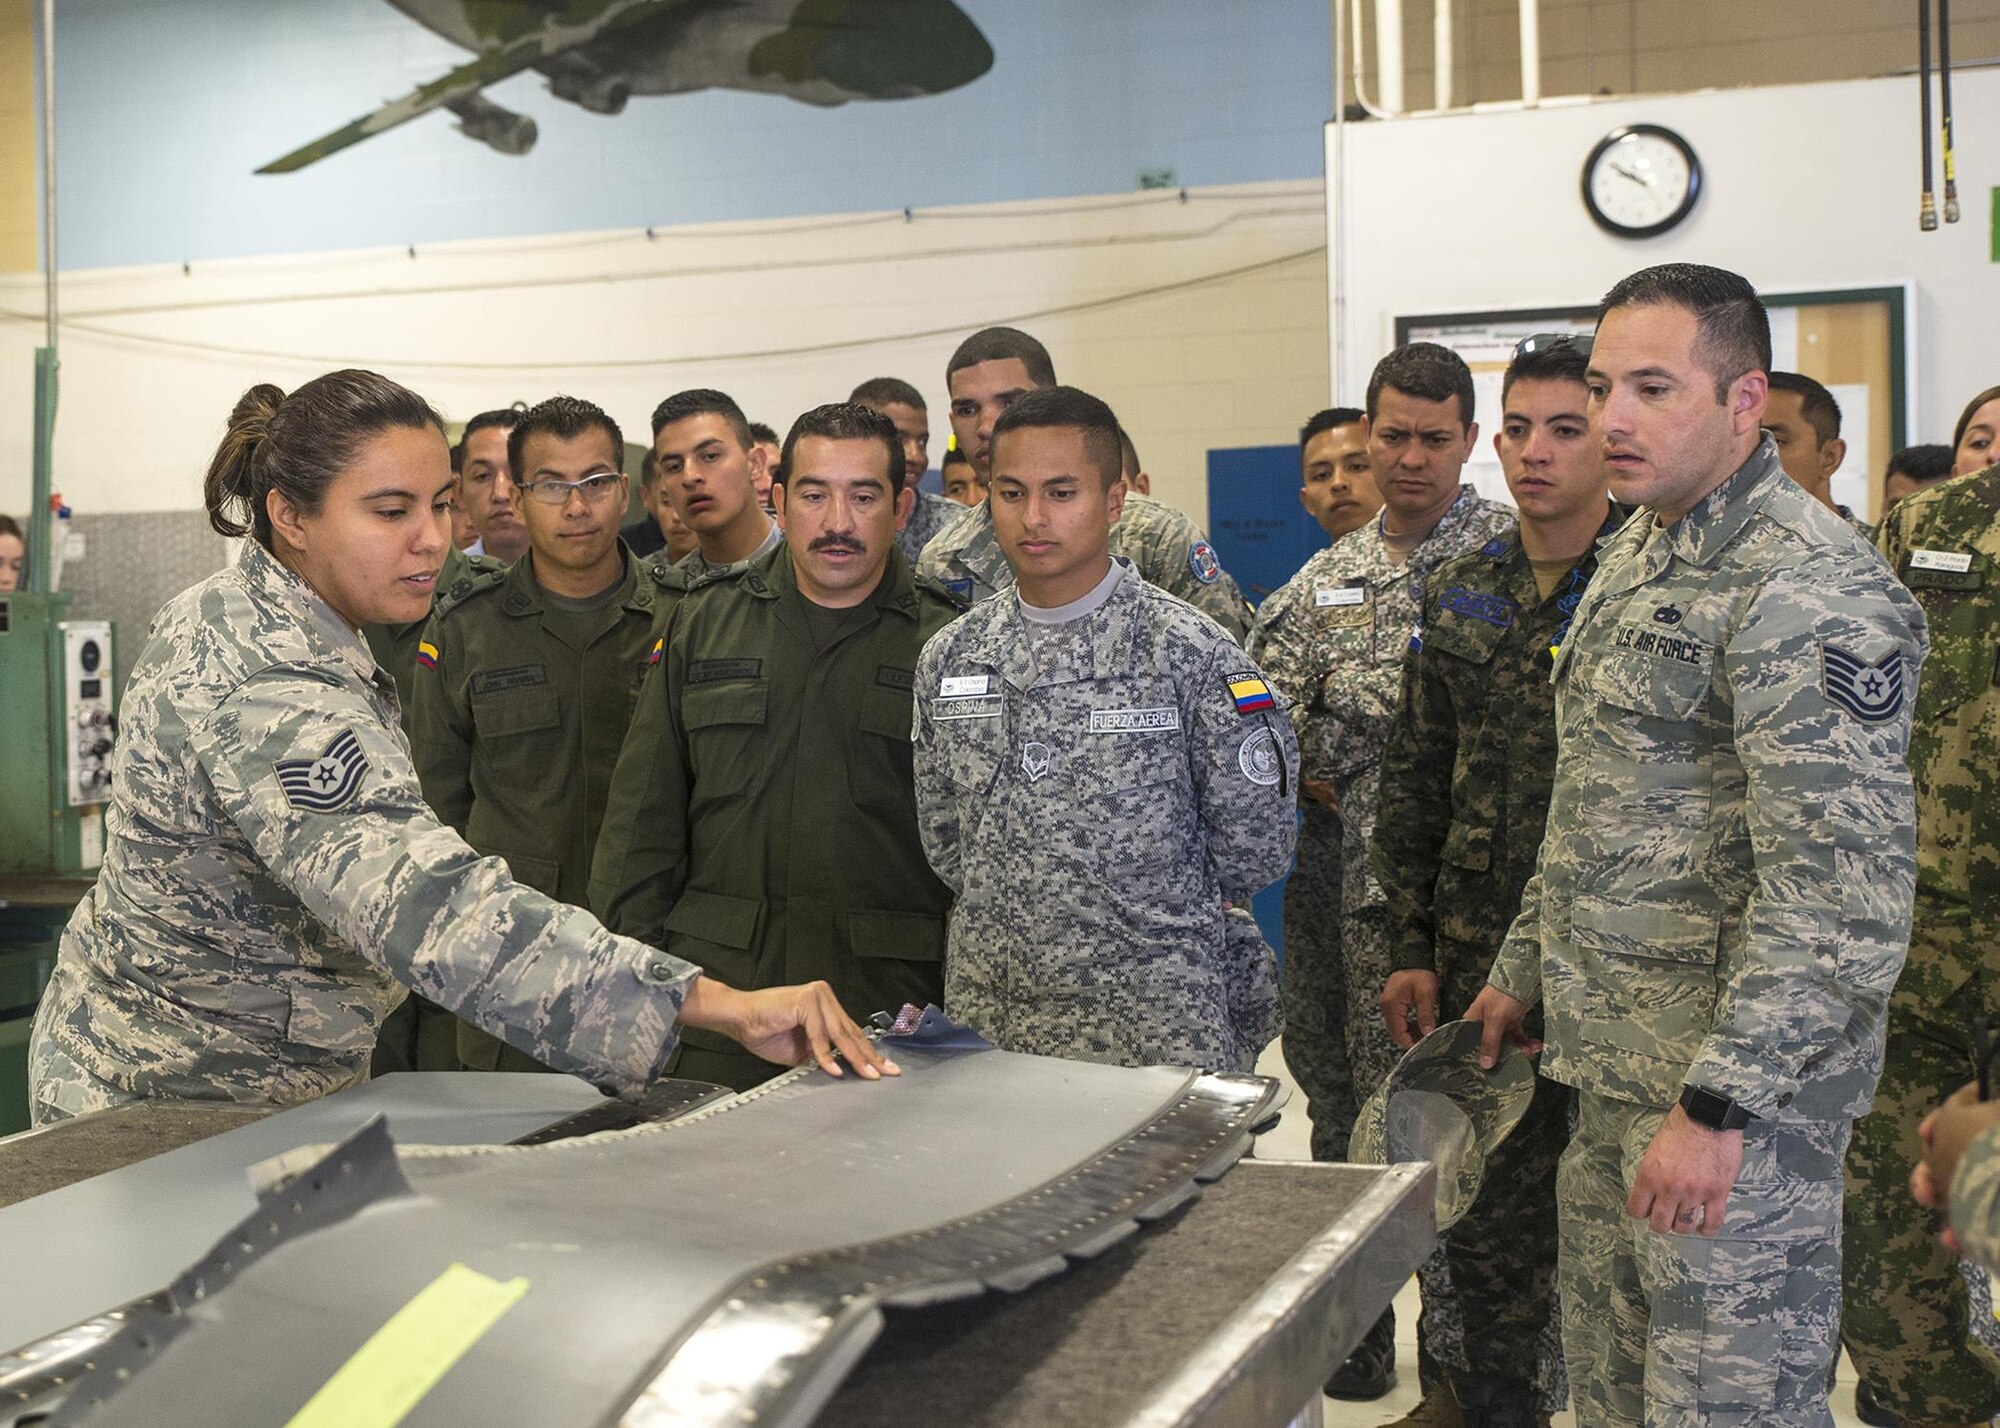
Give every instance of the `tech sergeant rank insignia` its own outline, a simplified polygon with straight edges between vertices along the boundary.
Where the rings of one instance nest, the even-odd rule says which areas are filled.
[[[331,813],[345,807],[359,792],[369,765],[353,730],[342,730],[318,758],[279,760],[274,767],[288,802],[298,811],[310,813]]]

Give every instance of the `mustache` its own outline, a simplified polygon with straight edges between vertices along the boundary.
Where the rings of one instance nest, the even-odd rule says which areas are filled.
[[[867,554],[866,546],[853,538],[839,535],[823,535],[809,543],[808,552],[818,552],[832,550],[838,550],[860,555]]]

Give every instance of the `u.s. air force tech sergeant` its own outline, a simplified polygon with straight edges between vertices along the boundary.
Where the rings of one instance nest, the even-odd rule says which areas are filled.
[[[1712,268],[1672,263],[1621,280],[1602,302],[1590,364],[1591,410],[1618,499],[1645,508],[1607,543],[1554,667],[1559,746],[1547,835],[1520,914],[1469,1017],[1485,1022],[1489,1058],[1539,998],[1547,1021],[1542,1073],[1578,1089],[1578,1126],[1558,1175],[1563,1346],[1579,1428],[1613,1424],[1825,1425],[1840,1294],[1841,1163],[1853,1119],[1868,1110],[1880,1066],[1887,1003],[1907,946],[1914,873],[1914,803],[1904,756],[1925,640],[1923,613],[1878,554],[1785,475],[1759,426],[1771,349],[1765,309],[1744,278]]]
[[[1012,591],[983,602],[929,642],[917,667],[916,788],[924,851],[954,895],[946,964],[946,1009],[1008,1050],[1132,1065],[1173,1064],[1246,1070],[1277,1030],[1275,971],[1262,937],[1230,935],[1224,900],[1244,900],[1288,869],[1295,839],[1296,748],[1281,706],[1234,640],[1208,617],[1139,578],[1131,563],[1108,554],[1108,529],[1122,495],[1116,419],[1101,400],[1067,387],[1026,393],[995,424],[992,496],[995,530],[1018,579]]]
[[[1880,1405],[1909,1424],[1984,1422],[2000,1409],[2000,1369],[1985,1346],[1968,1342],[1968,1289],[1953,1257],[1936,1244],[1933,1217],[1912,1203],[1905,1190],[1920,1150],[1915,1128],[1946,1087],[1973,1075],[1978,1032],[2000,1014],[2000,662],[2000,466],[1952,480],[1904,499],[1885,523],[1880,549],[1927,615],[1932,648],[1916,693],[1909,757],[1917,805],[1917,882],[1908,959],[1890,1003],[1885,1061],[1874,1111],[1857,1123],[1849,1155],[1842,1335],[1858,1373]]]
[[[1494,443],[1519,514],[1518,529],[1439,566],[1429,581],[1422,613],[1423,642],[1407,661],[1402,704],[1385,748],[1372,858],[1390,909],[1391,973],[1379,999],[1390,1036],[1400,1048],[1463,1013],[1476,998],[1519,905],[1542,841],[1557,751],[1550,666],[1596,566],[1595,549],[1626,517],[1606,496],[1606,469],[1586,416],[1585,340],[1530,338],[1503,378],[1501,426]],[[1560,1407],[1555,1383],[1536,1384],[1542,1341],[1549,1338],[1557,1243],[1554,1172],[1569,1131],[1568,1088],[1538,1077],[1529,1112],[1488,1161],[1478,1198],[1445,1240],[1448,1274],[1422,1276],[1428,1342],[1457,1341],[1439,1356],[1446,1381],[1435,1391],[1453,1398],[1470,1428],[1536,1423],[1539,1400]]]
[[[592,904],[611,927],[704,965],[739,986],[768,986],[812,970],[856,1017],[941,1001],[947,891],[926,864],[917,831],[911,763],[912,681],[921,648],[960,608],[941,588],[913,576],[894,542],[897,516],[907,509],[900,443],[888,417],[858,404],[834,404],[805,413],[787,434],[777,498],[788,541],[736,576],[717,579],[686,599],[671,620],[660,665],[648,676],[616,774],[591,877]],[[676,1074],[746,1089],[776,1072],[729,1041],[690,1032],[672,1066]]]
[[[1240,642],[1248,633],[1250,611],[1233,579],[1222,568],[1212,547],[1191,521],[1174,508],[1128,493],[1111,529],[1109,553],[1128,559],[1144,579],[1201,609]],[[965,452],[981,477],[990,481],[992,432],[998,415],[1024,392],[1056,385],[1052,360],[1043,344],[1018,329],[996,327],[981,330],[965,340],[954,353],[946,368],[951,422],[959,450]],[[1015,577],[994,528],[990,502],[980,502],[950,523],[925,548],[916,568],[964,600],[974,603],[1011,586]]]
[[[713,389],[691,389],[668,397],[652,414],[654,460],[669,503],[696,537],[697,547],[676,563],[693,585],[720,574],[740,571],[781,543],[782,532],[761,504],[757,489],[761,478],[768,485],[765,456],[753,439],[750,425],[735,400]]]
[[[342,370],[286,394],[262,384],[241,398],[207,476],[210,521],[226,536],[252,535],[238,564],[185,591],[164,609],[130,679],[100,877],[72,917],[32,1033],[32,1111],[40,1123],[127,1101],[163,1097],[296,1104],[364,1080],[380,1021],[411,985],[551,1064],[623,1091],[638,1091],[662,1071],[681,1025],[726,1032],[766,1055],[831,1063],[830,1044],[872,1078],[881,1060],[824,986],[738,992],[511,879],[501,859],[479,857],[424,805],[399,726],[393,684],[370,657],[360,626],[416,619],[428,605],[447,541],[450,474],[441,421],[420,397],[372,373]]]
[[[530,408],[510,434],[509,463],[531,549],[510,567],[439,595],[419,655],[410,741],[421,786],[432,809],[480,854],[504,858],[514,879],[566,904],[587,906],[591,854],[636,695],[667,613],[689,581],[679,569],[633,558],[617,534],[629,483],[618,467],[624,441],[615,421],[593,403],[559,395]],[[462,1020],[456,1038],[458,1062],[470,1070],[539,1070],[542,1064]]]
[[[1369,452],[1383,504],[1382,516],[1317,553],[1259,612],[1255,653],[1288,701],[1300,743],[1307,798],[1337,809],[1342,846],[1339,932],[1327,936],[1309,914],[1287,925],[1284,992],[1287,1064],[1306,1092],[1317,1139],[1316,1152],[1341,1159],[1359,1106],[1395,1065],[1396,1053],[1379,1016],[1378,997],[1389,970],[1386,901],[1368,866],[1382,749],[1401,697],[1403,664],[1418,623],[1426,579],[1441,561],[1476,548],[1512,525],[1512,512],[1458,481],[1477,436],[1470,371],[1454,352],[1421,342],[1396,349],[1377,363],[1366,392]],[[1394,1319],[1386,1311],[1328,1387],[1337,1397],[1376,1398],[1393,1383]]]

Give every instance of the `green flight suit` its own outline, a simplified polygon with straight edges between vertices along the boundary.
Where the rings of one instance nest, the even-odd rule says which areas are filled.
[[[754,989],[826,979],[853,1017],[941,1000],[948,891],[928,865],[918,837],[912,756],[913,675],[922,646],[960,612],[957,603],[935,582],[916,577],[896,550],[876,592],[847,615],[811,607],[796,585],[791,552],[780,545],[740,574],[690,592],[670,618],[663,661],[647,678],[616,773],[591,876],[591,903],[603,920],[652,945],[675,948],[728,985]],[[724,1038],[688,1030],[671,1074],[747,1089],[779,1071]]]
[[[417,1070],[458,1070],[457,1039],[458,1018],[428,999],[413,993],[384,1020],[370,1066],[370,1076]],[[381,624],[365,626],[361,631],[377,663],[394,680],[400,708],[400,725],[407,737],[410,733],[418,645],[429,622],[429,617],[399,625]],[[434,587],[433,604],[451,596],[469,594],[475,576],[504,570],[507,563],[483,554],[470,554],[454,545],[448,549]]]
[[[440,598],[423,640],[436,649],[434,663],[419,662],[411,724],[414,758],[427,803],[480,853],[504,857],[516,879],[558,900],[581,906],[586,902],[591,856],[632,707],[671,604],[685,586],[685,578],[662,563],[637,560],[623,546],[625,575],[601,608],[577,611],[546,592],[535,578],[532,555]],[[458,1058],[467,1069],[536,1070],[540,1064],[468,1024],[460,1023]]]

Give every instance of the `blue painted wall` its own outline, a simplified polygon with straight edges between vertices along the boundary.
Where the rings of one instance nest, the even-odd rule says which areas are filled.
[[[1320,127],[1329,110],[1329,6],[1278,0],[960,0],[995,49],[995,66],[974,84],[934,98],[816,109],[784,98],[726,92],[634,100],[620,117],[594,116],[552,97],[532,73],[495,85],[490,97],[538,120],[541,141],[527,157],[501,156],[459,135],[449,114],[431,114],[293,175],[255,177],[254,168],[451,69],[471,57],[379,0],[63,0],[57,14],[62,266],[88,267],[472,238],[1118,192],[1134,188],[1139,169],[1171,168],[1187,186],[1314,177],[1322,171]]]

